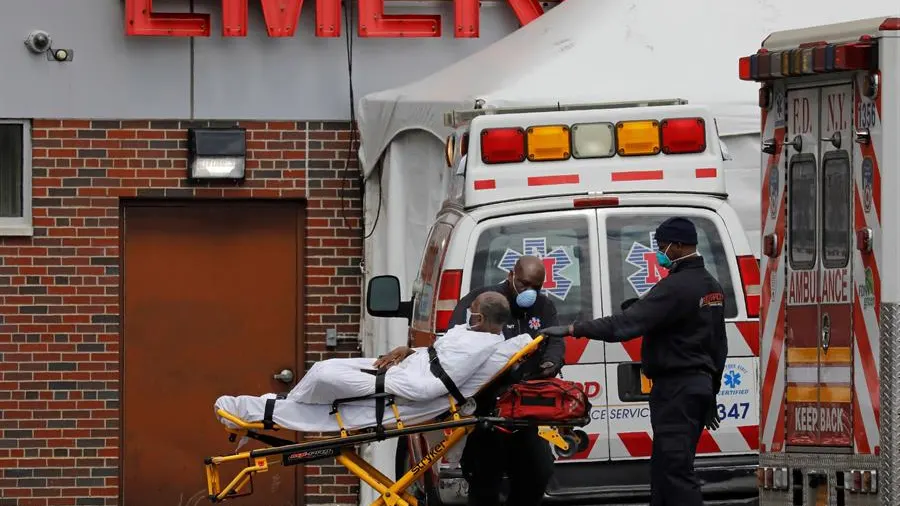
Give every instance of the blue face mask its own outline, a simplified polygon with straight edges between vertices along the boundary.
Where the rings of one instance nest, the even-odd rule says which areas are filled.
[[[516,300],[516,304],[521,308],[530,308],[536,302],[537,294],[536,290],[532,289],[527,289],[517,295]]]
[[[656,253],[656,257],[659,265],[664,268],[670,268],[673,262],[667,257],[668,246],[665,251],[661,251],[657,250]]]

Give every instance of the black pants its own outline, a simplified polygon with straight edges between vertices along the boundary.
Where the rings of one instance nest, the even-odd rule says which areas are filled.
[[[540,504],[548,483],[553,473],[554,459],[547,441],[539,436],[536,429],[524,429],[512,433],[477,429],[468,436],[461,461],[463,474],[468,483],[468,506],[499,506],[503,474],[509,478],[509,495],[506,501],[506,505],[523,506],[536,506]]]
[[[653,434],[653,444],[651,460],[651,506],[677,505],[682,506],[699,506],[703,504],[700,486],[694,472],[694,461],[696,449],[706,416],[712,405],[714,397],[711,377],[704,374],[686,374],[660,378],[654,382],[650,397],[650,411]]]

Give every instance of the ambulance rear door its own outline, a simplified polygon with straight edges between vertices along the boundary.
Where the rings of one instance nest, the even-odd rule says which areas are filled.
[[[482,219],[474,228],[467,248],[462,295],[475,288],[500,285],[522,255],[532,255],[542,259],[546,270],[542,291],[556,307],[559,325],[578,320],[589,320],[599,315],[601,274],[599,270],[598,240],[595,209],[584,209],[526,213]],[[556,455],[559,461],[607,460],[609,456],[607,409],[607,379],[603,342],[571,338],[567,343],[563,377],[567,380],[578,382],[587,394],[592,405],[591,421],[587,426],[576,429],[580,444],[571,456]],[[528,328],[510,329],[522,333],[546,327],[550,324],[535,317],[527,323]]]
[[[786,450],[820,447],[849,451],[852,443],[852,304],[853,285],[851,277],[852,191],[851,153],[852,149],[853,88],[849,80],[808,87],[788,87],[785,98],[786,130],[782,155],[787,165],[787,259],[788,297],[786,309]]]
[[[598,218],[602,272],[606,273],[603,286],[603,310],[606,315],[618,312],[623,301],[644,295],[669,273],[658,264],[656,257],[657,244],[653,233],[660,223],[671,216],[683,216],[694,222],[698,233],[698,250],[705,262],[705,266],[721,285],[726,296],[725,315],[729,351],[716,408],[723,423],[716,431],[703,430],[697,449],[697,456],[755,454],[758,448],[758,325],[747,313],[743,295],[741,265],[751,271],[757,269],[756,260],[749,251],[736,252],[725,219],[713,210],[686,206],[682,207],[623,207],[600,210]],[[607,343],[606,348],[609,407],[607,411],[610,429],[610,456],[612,460],[646,459],[651,456],[653,438],[648,400],[651,384],[640,372],[642,338],[620,343]]]

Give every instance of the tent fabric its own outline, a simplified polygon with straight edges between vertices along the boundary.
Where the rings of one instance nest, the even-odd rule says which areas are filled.
[[[405,130],[425,130],[443,141],[450,131],[443,125],[443,113],[455,109],[472,107],[476,99],[483,99],[488,106],[602,102],[679,98],[708,105],[717,119],[720,134],[727,136],[759,131],[759,113],[756,96],[757,84],[738,80],[738,57],[754,52],[771,31],[898,13],[897,0],[873,0],[856,4],[851,8],[830,8],[838,4],[830,0],[753,1],[686,0],[678,2],[667,0],[566,0],[536,20],[486,48],[415,83],[363,96],[359,106],[359,124],[362,142],[360,156],[366,178],[392,139]]]

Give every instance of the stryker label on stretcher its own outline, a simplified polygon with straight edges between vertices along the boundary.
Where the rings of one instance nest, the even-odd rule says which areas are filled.
[[[352,358],[348,359],[332,359],[315,363],[286,397],[292,401],[308,404],[331,404],[334,400],[366,396],[377,392],[372,358]],[[494,353],[496,345],[503,341],[503,336],[469,330],[459,324],[437,340],[433,346],[443,369],[456,385],[464,384],[484,363]],[[385,374],[384,383],[384,393],[395,395],[400,401],[420,402],[432,400],[448,393],[442,381],[431,373],[428,354],[426,348],[415,348],[416,352],[398,364],[389,368]]]
[[[342,395],[321,400],[321,403],[296,402],[290,398],[276,401],[272,415],[272,421],[282,428],[304,432],[338,432],[341,428],[330,404],[337,399],[357,396]],[[530,336],[525,334],[504,341],[501,337],[485,335],[485,339],[492,342],[485,351],[476,346],[475,354],[486,353],[486,358],[476,365],[465,381],[456,384],[464,396],[469,397],[473,395],[507,364],[509,360],[532,340]],[[431,419],[447,410],[447,390],[441,385],[429,399],[414,401],[397,397],[398,410],[404,423],[411,424]],[[216,400],[215,411],[221,409],[247,422],[263,421],[267,399],[276,398],[275,393],[261,396],[242,395],[238,396],[221,396]],[[352,430],[376,426],[376,399],[359,399],[341,405],[340,414],[344,428]],[[338,363],[345,359],[330,359],[316,364],[322,374],[311,376],[307,374],[301,381],[304,391],[321,393],[340,384],[329,371],[329,364]],[[424,369],[408,368],[403,374],[412,387],[430,381],[435,378],[427,368],[427,353]],[[387,425],[396,421],[393,411],[389,409],[384,412],[383,423]],[[235,424],[219,416],[219,421],[228,427],[235,428]],[[448,363],[446,367],[448,375],[453,375]],[[367,374],[370,384],[374,385],[373,377]],[[325,386],[316,385],[323,377]],[[440,340],[445,340],[452,334],[448,333]],[[414,359],[415,355],[407,358],[404,362]],[[418,397],[422,399],[423,394],[419,392]]]

